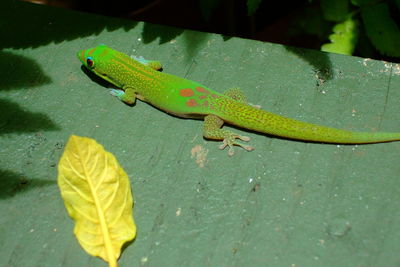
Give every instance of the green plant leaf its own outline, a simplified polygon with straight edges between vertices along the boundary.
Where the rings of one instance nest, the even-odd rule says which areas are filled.
[[[325,19],[329,21],[339,22],[345,20],[349,12],[349,1],[347,0],[321,0],[321,8]]]
[[[326,52],[330,52],[348,55],[352,55],[354,51],[357,40],[358,32],[357,21],[351,18],[341,23],[336,24],[333,28],[334,33],[329,36],[330,43],[325,44],[321,46],[321,50]]]
[[[362,6],[367,5],[372,2],[377,1],[375,0],[351,0],[351,4],[355,5],[356,6],[360,6],[358,7]]]
[[[263,0],[247,0],[247,3],[248,15],[251,16],[255,13],[259,6],[262,1]]]
[[[209,20],[210,16],[221,3],[222,0],[200,0],[200,8],[203,16],[205,20]]]
[[[396,57],[400,57],[400,32],[398,27],[394,20],[391,18],[388,5],[385,3],[379,3],[375,5],[366,5],[361,8],[361,13],[365,28],[366,33],[371,42],[378,51],[384,55]]]
[[[104,150],[104,148],[93,139],[71,135],[58,165],[58,183],[64,203],[69,214],[75,221],[74,232],[81,246],[91,255],[100,257],[109,263],[109,266],[117,266],[117,260],[120,255],[122,245],[136,236],[136,228],[132,214],[133,200],[129,180],[127,175],[112,154]]]
[[[400,0],[395,0],[395,2],[397,6],[397,7],[400,11]]]
[[[303,36],[305,32],[305,34],[314,35],[318,36],[318,38],[323,39],[330,33],[332,28],[331,23],[325,20],[320,10],[315,8],[305,7],[298,16],[296,16],[291,24],[291,26],[288,30],[287,35],[292,37],[293,36]]]

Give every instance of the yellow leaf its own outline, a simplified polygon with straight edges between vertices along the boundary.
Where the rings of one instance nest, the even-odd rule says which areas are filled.
[[[58,165],[58,184],[68,213],[75,221],[74,232],[81,246],[91,255],[100,257],[109,263],[109,266],[117,266],[117,261],[120,255],[122,245],[136,236],[136,228],[133,218],[133,200],[128,176],[118,163],[115,157],[94,140],[89,138],[72,135],[68,142]]]

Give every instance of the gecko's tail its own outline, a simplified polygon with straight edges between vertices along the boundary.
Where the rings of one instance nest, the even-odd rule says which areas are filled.
[[[384,132],[356,132],[338,129],[305,122],[285,117],[259,109],[243,104],[238,104],[236,101],[235,105],[234,112],[224,112],[221,116],[226,121],[234,125],[259,132],[291,139],[326,143],[349,144],[360,144],[396,141],[400,141],[400,133]],[[232,110],[228,108],[227,110]]]

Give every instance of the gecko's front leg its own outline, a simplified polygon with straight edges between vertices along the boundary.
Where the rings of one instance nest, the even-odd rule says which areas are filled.
[[[135,91],[131,88],[124,88],[124,90],[114,89],[110,89],[110,94],[117,97],[122,101],[130,105],[132,105],[135,103],[136,99],[136,95]]]

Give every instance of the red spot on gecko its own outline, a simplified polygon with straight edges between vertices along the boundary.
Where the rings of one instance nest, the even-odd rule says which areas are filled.
[[[206,88],[200,87],[196,87],[196,91],[197,91],[201,93],[209,93],[208,90],[204,89]]]
[[[181,89],[180,92],[179,92],[182,97],[190,97],[194,95],[194,93],[192,89],[186,88],[185,89]]]
[[[193,99],[189,99],[186,103],[187,106],[190,107],[194,107],[198,105],[198,103]]]

